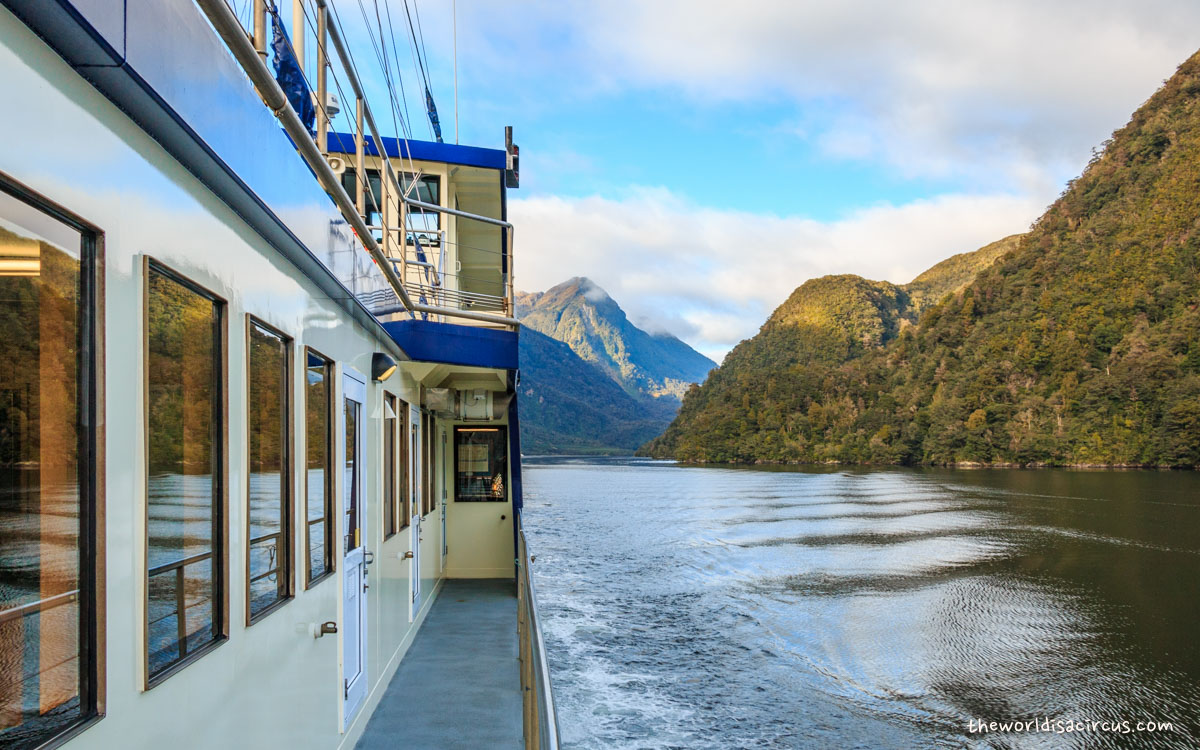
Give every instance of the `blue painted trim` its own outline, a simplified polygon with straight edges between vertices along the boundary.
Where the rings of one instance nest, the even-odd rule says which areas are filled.
[[[383,327],[411,360],[507,370],[515,370],[518,366],[518,336],[516,332],[421,320],[404,320],[383,323]]]
[[[402,158],[502,170],[507,166],[506,154],[504,150],[462,145],[412,140],[402,140],[391,137],[383,136],[382,141],[388,156],[392,158]],[[332,153],[356,154],[354,135],[347,133],[330,132],[328,136],[328,151]],[[379,156],[378,149],[373,139],[368,138],[365,144],[366,155]]]

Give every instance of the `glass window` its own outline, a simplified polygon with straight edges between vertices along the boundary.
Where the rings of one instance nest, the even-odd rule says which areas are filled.
[[[440,245],[441,213],[410,206],[406,216],[407,243],[411,245],[415,243],[415,238],[419,237],[422,245],[428,247]],[[427,204],[440,205],[440,178],[435,175],[423,175],[418,179],[416,187],[410,190],[415,176],[404,172],[400,177],[402,189],[413,199]]]
[[[370,226],[381,226],[381,218],[379,205],[382,200],[381,176],[379,170],[373,169],[365,169],[366,176],[364,188],[364,206],[366,210],[364,216],[366,223]],[[349,166],[341,175],[342,185],[351,199],[357,202],[357,170]],[[381,241],[381,232],[375,232],[377,241]],[[394,195],[392,200],[393,206],[395,202]]]
[[[406,528],[411,524],[412,506],[411,491],[409,485],[409,469],[410,441],[405,438],[409,434],[410,412],[409,405],[402,401],[398,401],[398,431],[397,438],[398,448],[397,465],[398,469],[397,496],[400,516],[399,520],[400,528]]]
[[[249,324],[248,349],[248,455],[249,475],[248,522],[248,615],[251,620],[291,595],[290,442],[290,340],[252,319]]]
[[[224,592],[221,445],[223,412],[221,330],[224,303],[152,261],[147,276],[146,353],[147,395],[147,639],[148,674],[151,682],[184,660],[224,637]]]
[[[455,428],[456,500],[461,502],[480,501],[502,502],[507,500],[507,443],[505,427],[472,428]]]
[[[389,393],[384,393],[383,445],[383,495],[382,499],[384,519],[383,527],[385,539],[393,535],[398,531],[397,484],[397,417],[395,396]]]
[[[333,453],[331,416],[332,402],[331,388],[333,363],[309,348],[306,358],[305,412],[306,478],[305,522],[307,546],[306,588],[333,571],[333,495],[331,482]]]
[[[35,747],[95,714],[95,540],[92,459],[94,449],[93,408],[95,234],[35,206],[35,200],[0,177],[0,359],[0,512],[0,747]]]
[[[344,398],[345,418],[345,464],[344,468],[345,518],[344,555],[361,546],[360,505],[360,493],[358,465],[358,434],[360,418],[360,403],[349,398]]]
[[[433,427],[434,421],[428,413],[422,413],[422,463],[423,467],[422,476],[423,480],[422,503],[422,515],[426,515],[432,511],[436,504],[433,496],[434,480],[433,441]]]

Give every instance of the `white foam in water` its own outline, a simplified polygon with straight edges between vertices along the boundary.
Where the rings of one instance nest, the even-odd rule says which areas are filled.
[[[1176,580],[1200,580],[1195,538],[1181,535],[1197,515],[1154,519],[1152,515],[1200,511],[1200,505],[1138,506],[1135,492],[1095,502],[1108,483],[1085,477],[1079,490],[1061,491],[1079,478],[1061,473],[923,472],[814,473],[681,467],[662,463],[608,461],[565,465],[551,461],[525,464],[526,524],[564,745],[569,748],[676,748],[1143,747],[1200,747],[1190,729],[1173,736],[1100,736],[968,735],[967,719],[1143,717],[1190,725],[1200,710],[1200,651],[1192,634],[1191,603],[1173,595],[1172,578],[1146,574],[1170,552]],[[1123,536],[1129,517],[1146,517],[1141,537]]]

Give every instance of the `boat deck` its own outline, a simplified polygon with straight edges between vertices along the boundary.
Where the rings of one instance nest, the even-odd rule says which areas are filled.
[[[523,748],[523,710],[518,656],[517,601],[513,580],[447,580],[357,744],[358,750],[484,748]]]

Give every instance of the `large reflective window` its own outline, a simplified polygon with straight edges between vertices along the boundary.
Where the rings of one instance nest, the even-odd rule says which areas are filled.
[[[331,403],[332,362],[308,349],[306,357],[305,414],[305,456],[306,476],[305,523],[307,547],[306,587],[333,571],[333,500],[331,483],[333,452],[332,446]]]
[[[224,634],[223,611],[221,438],[222,434],[221,333],[222,304],[201,289],[156,264],[151,264],[147,276],[146,352],[147,394],[147,556],[148,560],[147,661],[151,680],[218,640]]]
[[[249,467],[248,548],[248,612],[251,619],[291,596],[290,450],[289,445],[290,341],[282,335],[251,319],[248,340],[248,463]]]
[[[0,615],[0,747],[35,747],[94,713],[94,530],[88,514],[94,503],[91,475],[92,425],[90,376],[93,363],[91,298],[95,239],[8,192],[8,182],[0,180]]]

